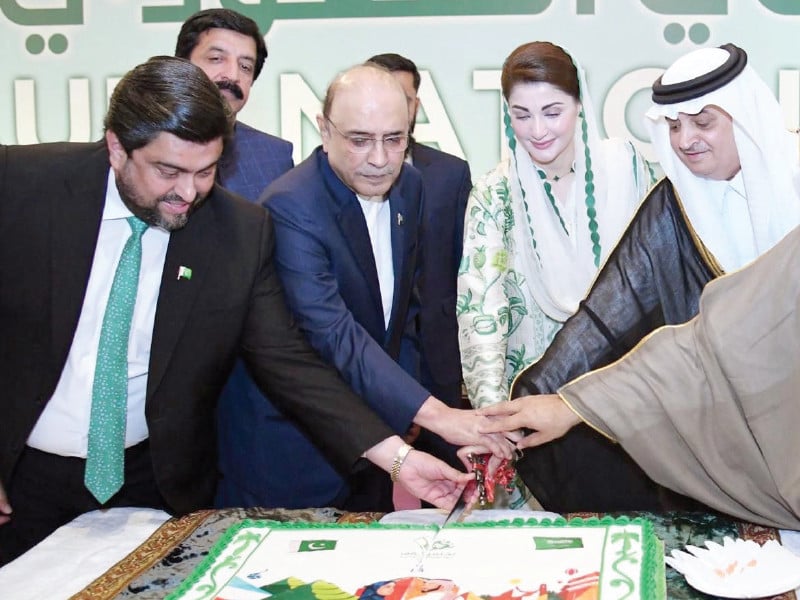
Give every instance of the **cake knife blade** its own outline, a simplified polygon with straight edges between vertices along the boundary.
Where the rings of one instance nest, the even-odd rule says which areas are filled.
[[[467,483],[458,498],[455,504],[444,520],[442,524],[429,541],[428,545],[423,551],[421,557],[411,571],[411,574],[418,574],[423,572],[423,563],[434,548],[434,544],[441,531],[450,524],[461,522],[465,516],[465,511],[468,505],[467,500],[472,495],[476,485],[474,480]]]
[[[463,489],[455,504],[445,519],[440,528],[441,529],[451,524],[461,522],[465,516],[464,513],[467,507],[467,498],[471,495],[475,485],[474,481],[470,481]]]

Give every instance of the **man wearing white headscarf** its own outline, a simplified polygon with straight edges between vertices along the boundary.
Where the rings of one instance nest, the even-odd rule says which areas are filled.
[[[654,103],[647,113],[646,124],[663,170],[677,192],[691,225],[706,247],[725,271],[740,268],[770,248],[800,221],[800,207],[791,175],[798,172],[798,145],[796,137],[786,129],[780,108],[767,86],[746,63],[746,53],[728,43],[720,48],[711,48],[695,51],[677,60],[654,85]],[[704,150],[702,146],[680,145],[691,139],[677,139],[678,149],[671,145],[670,135],[678,135],[681,121],[714,109],[729,114],[740,168],[730,179],[720,180],[713,176],[698,177],[697,169],[702,169],[700,156]],[[740,72],[728,83],[713,90],[714,79],[707,73],[721,72],[721,76],[740,68]],[[713,89],[705,94],[697,79],[706,81],[705,86]]]
[[[649,193],[614,251],[610,255],[578,311],[565,323],[542,358],[516,377],[510,397],[552,393],[576,377],[617,360],[660,325],[684,323],[696,315],[701,292],[707,283],[729,270],[738,269],[773,246],[800,221],[800,199],[793,183],[798,171],[798,144],[782,123],[780,105],[748,64],[746,52],[730,43],[721,47],[697,50],[676,61],[653,85],[653,106],[646,114],[654,146],[667,176]],[[641,493],[632,500],[627,490],[649,480],[624,452],[587,426],[578,426],[558,441],[527,451],[517,465],[520,475],[545,508],[554,511],[659,509],[681,507],[681,499],[667,494],[653,483],[651,501],[643,502]]]

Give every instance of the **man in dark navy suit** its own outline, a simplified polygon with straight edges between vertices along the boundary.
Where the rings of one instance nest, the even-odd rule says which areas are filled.
[[[461,386],[462,379],[456,311],[457,278],[463,243],[463,228],[466,205],[472,186],[470,170],[467,162],[450,154],[416,142],[412,137],[405,160],[421,171],[424,193],[424,200],[421,231],[420,276],[419,284],[420,306],[418,320],[421,355],[420,368],[420,381],[434,395],[452,407],[463,406]],[[374,56],[368,61],[387,68],[403,88],[408,104],[411,134],[413,134],[420,105],[419,92],[421,77],[415,62],[394,52]],[[454,448],[423,429],[414,443],[455,466],[459,464]]]
[[[452,407],[461,407],[461,367],[458,340],[458,328],[455,311],[457,275],[462,252],[464,215],[469,194],[472,187],[470,170],[467,162],[455,156],[416,142],[413,137],[405,160],[421,171],[424,191],[424,201],[421,236],[422,246],[420,291],[421,303],[419,318],[422,355],[422,383],[437,397]],[[387,68],[403,88],[409,106],[410,130],[413,134],[420,102],[418,95],[421,77],[414,62],[400,54],[388,53],[374,56],[368,61]]]
[[[202,69],[219,88],[236,116],[248,102],[251,87],[261,72],[267,56],[267,47],[255,21],[230,9],[208,9],[196,13],[184,22],[177,40],[175,55],[189,60]],[[226,147],[218,169],[218,182],[225,188],[254,203],[268,184],[293,166],[292,143],[253,128],[237,120],[234,125],[234,137]]]
[[[318,123],[323,143],[303,162],[269,186],[263,200],[276,225],[276,263],[292,312],[313,346],[396,433],[405,435],[412,423],[431,430],[457,445],[482,442],[474,414],[448,407],[417,381],[418,351],[416,345],[418,254],[423,185],[418,170],[404,163],[409,127],[407,104],[401,87],[387,70],[372,64],[353,68],[338,77],[330,87]],[[328,505],[354,510],[392,510],[392,491],[388,478],[367,466],[352,477],[343,477],[295,423],[277,414],[267,422],[254,413],[245,433],[237,438],[241,460],[232,466],[239,493],[253,505],[298,507]],[[509,448],[504,439],[487,441],[503,452]]]

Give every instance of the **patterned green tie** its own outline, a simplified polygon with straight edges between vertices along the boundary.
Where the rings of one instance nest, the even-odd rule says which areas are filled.
[[[101,504],[105,503],[121,488],[124,478],[124,454],[127,408],[128,366],[128,345],[133,312],[136,299],[142,251],[141,238],[148,225],[134,216],[126,219],[133,232],[124,246],[112,284],[101,330],[93,385],[86,465],[84,483],[89,490]]]

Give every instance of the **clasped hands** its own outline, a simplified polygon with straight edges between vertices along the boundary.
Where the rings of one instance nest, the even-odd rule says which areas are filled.
[[[463,410],[451,408],[432,396],[423,403],[416,416],[415,423],[436,433],[450,443],[461,447],[458,454],[468,471],[473,467],[468,456],[478,454],[491,454],[486,473],[492,476],[503,461],[513,460],[522,449],[542,444],[562,436],[573,426],[581,421],[578,415],[556,394],[524,397],[475,410]]]
[[[569,407],[558,394],[526,396],[478,409],[477,414],[488,419],[489,424],[480,430],[483,434],[492,435],[529,430],[527,436],[520,433],[516,441],[516,448],[520,450],[549,442],[563,436],[574,426],[581,422],[581,418]]]
[[[465,465],[470,469],[469,454],[491,454],[487,470],[492,476],[503,462],[510,459],[508,450],[512,451],[515,459],[526,448],[540,445],[561,437],[575,425],[581,422],[580,418],[563,400],[559,395],[549,395],[527,396],[478,409],[471,413],[479,419],[477,432],[484,437],[479,442],[462,447],[458,453]],[[488,438],[492,444],[483,442]],[[499,446],[500,452],[495,451]]]

